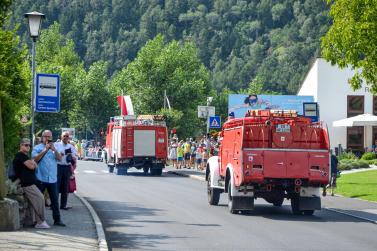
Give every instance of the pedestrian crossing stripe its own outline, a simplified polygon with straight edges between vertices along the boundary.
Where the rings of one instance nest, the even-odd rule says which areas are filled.
[[[221,128],[220,116],[212,116],[208,119],[210,120],[209,123],[210,121],[209,125],[210,123],[209,127],[212,128]]]

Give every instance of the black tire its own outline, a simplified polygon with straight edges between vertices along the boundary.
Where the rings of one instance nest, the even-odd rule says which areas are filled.
[[[150,167],[143,167],[143,170],[144,174],[148,174],[149,168]]]
[[[151,168],[150,171],[152,176],[161,176],[162,174],[162,169],[158,168]]]
[[[158,168],[157,170],[156,168],[156,176],[161,176],[162,174],[162,168]]]
[[[292,213],[295,215],[302,215],[303,212],[299,210],[299,195],[293,195],[291,198],[291,203]]]
[[[108,166],[109,170],[109,173],[113,173],[114,171],[114,165],[110,165]]]
[[[230,213],[235,214],[238,212],[234,209],[233,198],[231,192],[231,181],[229,181],[228,186],[228,208]]]
[[[211,179],[210,175],[208,176],[207,187],[208,201],[210,205],[218,205],[220,197],[220,191],[219,189],[211,188]]]
[[[277,200],[273,201],[273,205],[277,207],[281,207],[283,203],[284,199],[284,197],[280,197],[282,198],[276,199]]]
[[[312,216],[314,212],[314,210],[303,210],[304,215],[308,216]]]

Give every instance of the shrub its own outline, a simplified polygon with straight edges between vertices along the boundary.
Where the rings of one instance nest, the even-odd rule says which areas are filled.
[[[367,160],[368,164],[371,165],[377,165],[377,159],[373,159],[371,160]]]
[[[338,168],[340,170],[347,170],[363,168],[368,168],[369,166],[369,161],[364,160],[350,159],[343,159],[339,161]]]
[[[351,160],[356,160],[357,158],[357,157],[354,153],[350,152],[345,152],[341,154],[338,158],[340,160],[346,159]]]
[[[363,154],[361,158],[363,160],[372,160],[376,159],[376,154],[373,152],[367,152]]]

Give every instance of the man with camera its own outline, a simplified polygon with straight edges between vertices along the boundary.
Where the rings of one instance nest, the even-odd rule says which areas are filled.
[[[58,201],[57,178],[57,161],[61,160],[62,157],[55,147],[52,141],[52,132],[49,130],[45,130],[42,134],[42,143],[35,146],[32,152],[32,157],[37,164],[36,174],[37,182],[37,186],[43,194],[46,189],[47,189],[51,202],[51,208],[53,212],[54,225],[61,226],[66,226],[61,220],[59,206]]]
[[[72,207],[67,206],[68,194],[68,189],[69,181],[71,174],[71,164],[73,165],[76,160],[77,153],[75,147],[69,143],[69,138],[70,136],[68,132],[63,132],[61,136],[61,141],[56,144],[57,151],[61,154],[62,158],[57,163],[57,184],[58,190],[61,194],[60,203],[60,209],[67,210],[71,209]]]

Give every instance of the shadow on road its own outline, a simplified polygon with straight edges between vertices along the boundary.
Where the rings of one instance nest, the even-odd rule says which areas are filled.
[[[90,200],[90,202],[96,209],[97,213],[103,222],[106,237],[110,250],[115,249],[152,249],[165,244],[167,239],[178,238],[186,238],[188,237],[171,236],[163,233],[159,234],[141,234],[142,230],[133,233],[125,230],[128,228],[143,228],[152,223],[161,224],[176,224],[176,221],[157,220],[159,219],[153,220],[153,217],[157,217],[165,212],[164,210],[140,207],[134,204],[134,203],[120,202],[100,201]]]
[[[150,173],[146,174],[139,170],[133,168],[129,170],[128,171],[127,175],[117,175],[115,172],[117,171],[114,171],[114,173],[110,173],[110,175],[124,176],[142,177],[159,178],[184,178],[186,177],[171,174],[164,172],[163,172],[161,176],[152,176]]]

